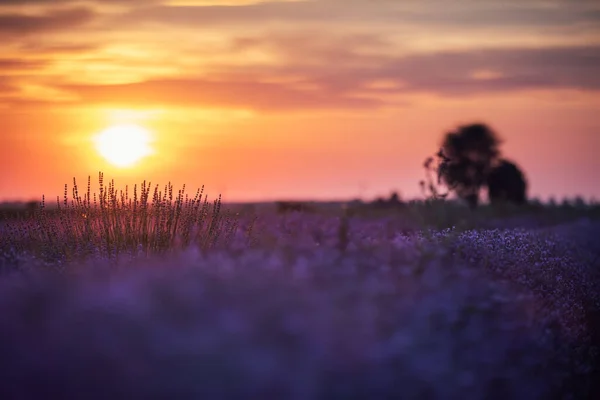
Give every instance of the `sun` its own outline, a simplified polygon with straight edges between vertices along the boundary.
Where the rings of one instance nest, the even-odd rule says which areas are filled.
[[[113,126],[99,133],[94,139],[96,148],[99,154],[109,162],[115,166],[123,168],[133,166],[143,158],[152,154],[153,150],[150,144],[152,139],[152,136],[149,131],[140,126],[132,124],[120,125]]]

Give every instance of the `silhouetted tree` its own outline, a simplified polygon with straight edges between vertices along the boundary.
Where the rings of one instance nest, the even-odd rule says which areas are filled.
[[[527,193],[527,183],[523,173],[519,167],[514,163],[504,159],[499,161],[498,165],[491,170],[487,178],[488,194],[490,203],[495,204],[503,202],[508,202],[516,204],[524,204],[527,200],[526,191]]]
[[[487,125],[480,123],[460,126],[455,131],[447,133],[443,141],[441,150],[437,155],[440,160],[438,167],[438,182],[443,182],[461,198],[473,208],[479,204],[479,194],[481,187],[485,185],[487,177],[498,158],[500,153],[498,148],[500,141],[494,131]]]

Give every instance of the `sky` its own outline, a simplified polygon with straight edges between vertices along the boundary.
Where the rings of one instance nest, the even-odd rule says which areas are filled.
[[[600,138],[600,2],[588,0],[405,0],[0,0],[0,201],[57,196],[75,176],[82,186],[90,175],[94,184],[100,170],[120,187],[145,180],[164,185],[169,181],[192,189],[204,184],[211,199],[221,192],[226,201],[371,198],[397,191],[405,198],[420,197],[419,181],[424,178],[423,161],[436,152],[444,134],[462,124],[484,121],[503,138],[502,155],[520,165],[527,177],[530,196],[546,199],[578,196],[600,199],[598,179]],[[152,153],[127,169],[111,163],[97,151],[94,139],[102,130],[131,123],[150,131]]]

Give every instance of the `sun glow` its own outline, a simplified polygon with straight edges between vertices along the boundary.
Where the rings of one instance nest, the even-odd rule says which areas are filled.
[[[94,138],[96,148],[99,154],[112,164],[123,168],[132,166],[145,157],[150,155],[154,152],[150,144],[152,139],[150,132],[140,126],[132,124],[113,126],[101,132]]]

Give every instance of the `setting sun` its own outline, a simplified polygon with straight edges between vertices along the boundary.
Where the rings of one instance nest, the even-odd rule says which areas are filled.
[[[95,137],[95,142],[96,148],[100,155],[112,164],[118,167],[128,167],[133,165],[145,157],[153,153],[153,151],[150,145],[151,139],[151,135],[149,131],[137,125],[117,125],[109,128],[103,131]]]

